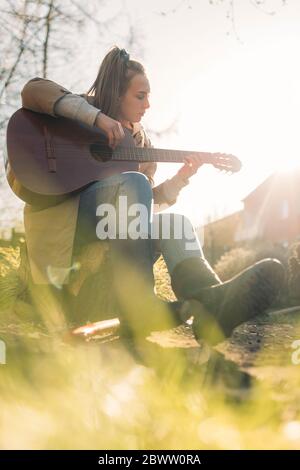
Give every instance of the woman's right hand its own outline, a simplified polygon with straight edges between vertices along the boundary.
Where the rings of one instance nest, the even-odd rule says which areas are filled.
[[[99,112],[96,118],[95,122],[95,126],[104,132],[107,137],[109,141],[109,146],[114,150],[118,145],[125,135],[124,131],[120,122],[113,119],[106,115],[101,112]]]

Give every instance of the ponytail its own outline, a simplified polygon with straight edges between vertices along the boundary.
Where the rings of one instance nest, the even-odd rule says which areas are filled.
[[[119,98],[126,93],[132,78],[137,74],[141,74],[145,75],[145,71],[143,65],[136,61],[130,60],[130,56],[124,49],[114,46],[105,56],[100,66],[96,79],[86,94],[90,95],[94,95],[95,99],[94,103],[97,108],[101,109],[102,112],[114,119],[117,119],[119,104]]]

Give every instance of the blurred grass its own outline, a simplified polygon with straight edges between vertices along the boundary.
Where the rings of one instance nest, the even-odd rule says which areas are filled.
[[[30,304],[30,297],[18,273],[19,249],[3,248],[0,252],[0,339],[6,343],[6,364],[0,365],[0,449],[267,449],[300,449],[300,365],[292,365],[291,358],[293,340],[300,339],[299,310],[284,312],[270,312],[255,321],[240,326],[229,340],[221,344],[213,351],[195,341],[188,325],[164,332],[155,332],[146,340],[123,341],[112,338],[102,342],[73,342],[67,334],[69,325],[53,292],[45,288],[32,291],[35,307]],[[156,286],[157,294],[163,298],[174,299],[166,268],[161,258],[155,266]]]

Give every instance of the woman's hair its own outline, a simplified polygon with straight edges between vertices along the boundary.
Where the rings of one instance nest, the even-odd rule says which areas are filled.
[[[137,74],[141,74],[145,75],[145,71],[143,65],[136,61],[130,60],[129,55],[124,49],[114,46],[105,56],[100,66],[96,79],[86,94],[95,96],[95,100],[94,104],[105,114],[114,119],[117,118],[119,103],[118,98],[125,94],[129,86],[130,80]]]

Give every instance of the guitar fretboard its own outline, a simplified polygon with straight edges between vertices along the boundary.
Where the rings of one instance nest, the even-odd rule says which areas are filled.
[[[213,161],[213,154],[191,151],[186,151],[167,149],[148,148],[130,147],[127,148],[123,147],[120,149],[114,149],[112,160],[123,160],[151,162],[183,162],[185,157],[192,154],[201,156],[205,163],[209,163]]]

